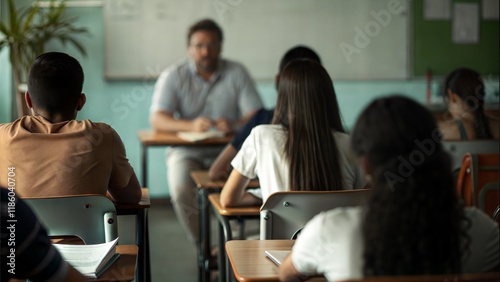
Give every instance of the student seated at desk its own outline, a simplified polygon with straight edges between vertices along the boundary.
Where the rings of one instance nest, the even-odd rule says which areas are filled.
[[[88,280],[63,259],[59,253],[51,243],[46,231],[29,206],[20,199],[15,196],[15,189],[8,190],[4,188],[0,187],[1,233],[0,231],[1,253],[1,258],[2,264],[0,276],[2,281],[7,281],[12,278],[19,279],[29,279],[33,281],[77,282]]]
[[[223,150],[217,157],[210,167],[209,172],[209,177],[217,180],[221,179],[226,180],[232,168],[230,163],[241,148],[242,144],[249,135],[251,131],[255,126],[263,124],[271,124],[274,112],[274,108],[269,110],[262,108],[239,130],[236,133],[233,139]],[[321,63],[319,56],[311,49],[305,46],[295,46],[287,51],[282,58],[279,65],[279,72],[275,78],[275,85],[277,90],[278,87],[280,76],[285,66],[290,62],[296,59],[309,59]]]
[[[291,62],[284,68],[279,82],[278,99],[272,124],[255,127],[232,162],[233,169],[221,192],[221,203],[222,207],[248,205],[256,205],[266,200],[271,193],[282,191],[355,189],[364,187],[364,180],[357,165],[349,153],[349,136],[344,132],[332,80],[326,71],[319,63],[309,60],[298,59]],[[262,192],[262,200],[244,191],[249,181],[258,176]]]
[[[443,95],[448,105],[448,110],[452,116],[452,120],[443,121],[438,125],[442,131],[444,140],[463,140],[486,139],[500,139],[500,122],[498,118],[491,117],[486,115],[483,108],[485,92],[484,83],[479,73],[471,69],[463,68],[459,68],[450,73],[445,79]]]
[[[7,176],[8,168],[15,170],[16,192],[21,197],[44,197],[89,194],[106,195],[107,191],[115,201],[125,203],[138,203],[141,199],[141,188],[133,169],[128,161],[122,141],[116,131],[105,123],[95,123],[88,120],[76,120],[77,112],[81,110],[86,101],[86,97],[82,92],[84,77],[83,71],[77,60],[67,54],[56,52],[48,52],[37,57],[30,70],[28,81],[28,90],[25,95],[26,101],[32,115],[22,117],[9,124],[0,124],[0,172],[0,185],[7,186]]]
[[[439,131],[431,114],[415,101],[399,96],[377,99],[363,111],[356,124],[351,137],[352,148],[362,164],[366,174],[371,179],[372,195],[365,207],[338,208],[318,214],[304,228],[295,243],[291,253],[283,262],[279,271],[281,281],[301,281],[310,275],[323,274],[330,281],[376,276],[381,276],[483,272],[492,270],[499,265],[499,226],[481,211],[475,208],[463,208],[459,202],[454,188],[449,157],[441,145]]]

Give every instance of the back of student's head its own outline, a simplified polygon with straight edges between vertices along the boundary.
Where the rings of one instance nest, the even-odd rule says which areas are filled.
[[[342,125],[336,96],[331,78],[326,71],[319,63],[309,60],[300,59],[290,62],[285,68],[282,73],[278,91],[278,98],[274,116],[273,123],[282,125],[287,133],[287,139],[284,150],[285,155],[290,165],[290,190],[329,190],[342,189],[342,176],[339,164],[338,149],[332,134],[332,130],[344,132]]]
[[[38,56],[32,65],[29,73],[28,84],[28,91],[34,107],[40,108],[50,113],[65,113],[75,109],[78,98],[82,91],[84,76],[82,68],[76,59],[64,53],[56,52],[49,52]]]
[[[440,133],[432,116],[425,108],[413,100],[400,96],[392,96],[373,101],[362,113],[358,119],[351,136],[352,149],[357,156],[366,160],[371,171],[371,180],[373,191],[363,223],[364,257],[364,276],[443,273],[460,273],[460,240],[463,211],[460,206],[453,186],[450,159],[440,143]]]
[[[279,67],[279,73],[281,73],[287,64],[296,59],[308,59],[317,62],[321,64],[321,62],[320,58],[317,53],[308,47],[299,45],[292,48],[287,51],[283,56],[280,62]]]
[[[480,74],[472,69],[464,68],[458,68],[447,75],[444,82],[442,94],[447,98],[449,90],[459,96],[461,100],[463,100],[466,107],[466,110],[472,113],[474,117],[474,127],[476,135],[476,138],[492,138],[488,121],[484,113],[483,107],[485,94],[485,86]]]

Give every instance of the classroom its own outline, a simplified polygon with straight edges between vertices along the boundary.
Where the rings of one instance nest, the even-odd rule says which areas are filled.
[[[499,66],[499,0],[204,0],[141,0],[66,0],[63,15],[73,19],[73,26],[87,30],[72,34],[84,49],[84,53],[69,41],[52,40],[45,44],[45,52],[63,52],[75,58],[81,65],[85,77],[82,91],[86,97],[85,106],[78,113],[78,119],[109,124],[121,138],[126,156],[142,187],[147,188],[149,215],[143,211],[126,211],[120,216],[118,233],[128,233],[122,241],[134,245],[136,222],[129,214],[144,216],[146,241],[150,250],[146,252],[139,246],[139,258],[148,257],[148,262],[141,261],[140,275],[135,273],[137,281],[234,281],[234,271],[230,259],[220,258],[215,264],[208,259],[210,247],[219,246],[218,252],[226,255],[219,241],[226,218],[212,214],[213,197],[211,187],[196,193],[205,203],[194,201],[195,206],[206,207],[189,215],[201,218],[210,212],[212,225],[198,231],[211,233],[211,237],[205,237],[195,246],[183,232],[186,227],[177,218],[170,201],[174,196],[168,182],[167,146],[177,146],[185,143],[161,143],[155,137],[150,115],[157,83],[165,68],[180,62],[190,54],[186,44],[187,31],[193,23],[208,17],[219,25],[224,34],[220,57],[241,63],[254,83],[260,102],[256,103],[267,109],[277,108],[278,92],[275,77],[279,71],[280,58],[292,47],[300,45],[309,47],[319,55],[322,67],[332,80],[340,114],[341,127],[352,134],[362,113],[375,100],[397,94],[410,99],[426,109],[439,121],[450,119],[443,84],[449,73],[460,67],[473,69],[479,73],[484,83],[484,95],[481,105],[488,117],[492,117],[498,126],[500,97]],[[20,88],[12,67],[9,45],[0,45],[0,125],[10,123],[22,116],[24,94],[28,87],[26,79]],[[11,15],[8,4],[14,1],[16,8],[26,8],[37,2],[41,11],[48,11],[52,1],[16,0],[0,0],[0,23],[7,23]],[[172,247],[177,253],[186,249],[186,254],[171,266],[161,263],[173,242],[167,242],[169,233],[179,245]],[[452,157],[453,168],[458,175],[463,155],[470,149],[461,149],[459,141],[452,140],[446,147],[457,155]],[[498,137],[479,144],[477,154],[488,153],[492,146],[498,162]],[[417,154],[412,154],[407,166],[411,169],[419,166],[421,158],[427,157],[425,141]],[[200,174],[194,177],[193,188],[212,185]],[[99,143],[102,136],[90,133],[87,148]],[[204,263],[213,264],[220,268],[215,274],[202,268]],[[400,176],[392,177],[391,183],[405,182]],[[225,143],[217,143],[219,150],[232,139],[226,136]],[[246,216],[233,217],[238,223]],[[168,262],[177,260],[171,253]],[[67,168],[75,162],[68,159]],[[215,228],[218,219],[221,225],[220,229]],[[5,36],[0,29],[0,41]],[[165,229],[162,224],[172,225]],[[155,211],[155,205],[162,207]]]

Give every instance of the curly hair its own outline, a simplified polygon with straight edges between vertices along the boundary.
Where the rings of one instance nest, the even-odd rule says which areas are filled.
[[[392,96],[374,101],[362,113],[355,126],[352,136],[352,148],[356,155],[365,157],[371,167],[373,192],[368,204],[368,208],[363,220],[362,229],[364,245],[364,264],[363,271],[365,276],[459,273],[461,268],[461,237],[466,236],[462,223],[465,218],[463,208],[459,203],[453,185],[450,158],[441,145],[439,130],[431,114],[419,104],[403,96]]]

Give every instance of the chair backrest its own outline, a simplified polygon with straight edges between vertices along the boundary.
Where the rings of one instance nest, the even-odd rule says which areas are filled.
[[[472,154],[468,153],[463,157],[462,166],[459,172],[457,180],[457,191],[464,202],[464,206],[476,206],[492,217],[496,209],[500,203],[500,154]]]
[[[488,139],[490,140],[467,140],[447,141],[443,141],[442,144],[445,150],[451,155],[452,167],[453,170],[459,170],[462,164],[463,157],[466,153],[479,154],[487,154],[492,153],[496,154],[500,153],[500,140]]]
[[[325,191],[298,191],[278,192],[270,195],[261,208],[260,215],[260,240],[271,239],[289,239],[293,238],[297,231],[303,228],[307,222],[320,212],[339,207],[356,206],[362,205],[367,201],[370,191],[369,189],[361,189],[357,190]]]
[[[90,196],[74,196],[51,198],[25,198],[26,203],[34,210],[40,220],[48,230],[49,236],[77,236],[83,240],[86,244],[95,244],[109,242],[118,237],[116,211],[114,204],[107,197],[94,195]]]

